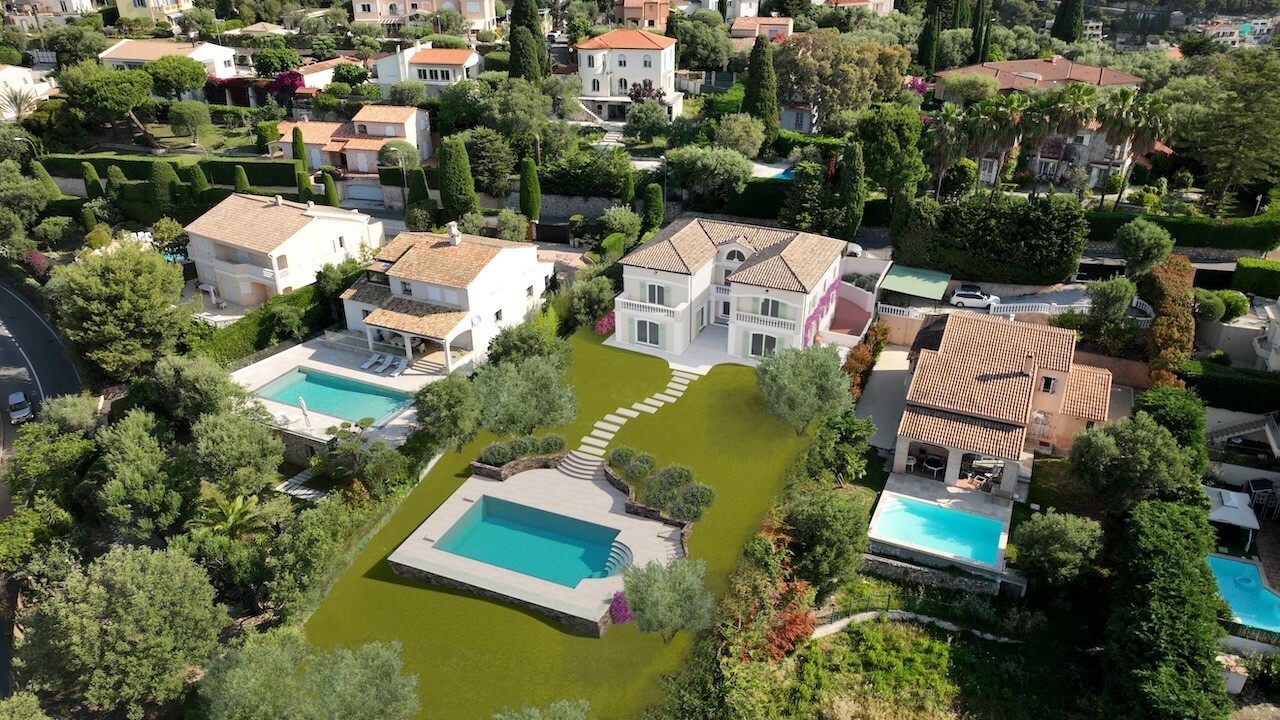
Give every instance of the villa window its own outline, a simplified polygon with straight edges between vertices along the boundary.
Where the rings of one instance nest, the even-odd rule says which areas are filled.
[[[750,354],[753,357],[763,357],[773,355],[776,350],[777,341],[776,337],[759,333],[754,333],[751,335]]]
[[[726,257],[727,260],[733,262],[741,262],[745,260],[745,255],[742,251],[734,249],[729,251]]]
[[[1030,429],[1030,432],[1033,437],[1048,437],[1051,414],[1041,411],[1036,411],[1033,417]]]
[[[360,8],[362,13],[368,13],[372,11],[371,4],[361,4]]]
[[[664,286],[651,284],[647,286],[647,303],[666,306],[666,296],[665,292],[666,288]]]
[[[592,79],[592,88],[591,88],[593,92],[599,92],[600,88],[600,81],[597,79]]]
[[[494,318],[496,322],[501,322],[503,319],[503,313],[501,309],[495,312]]]
[[[1042,378],[1042,391],[1051,394],[1055,392],[1056,384],[1055,378],[1046,376]]]
[[[648,321],[637,321],[636,326],[636,339],[638,343],[654,346],[659,346],[659,328],[656,323]]]
[[[430,301],[438,301],[442,299],[442,294],[440,288],[434,285],[429,285],[427,288],[427,299]]]
[[[617,61],[617,66],[621,68],[622,67],[626,67],[627,63],[625,54],[619,54]]]
[[[763,299],[760,305],[760,314],[771,317],[779,318],[784,317],[781,308],[781,304],[778,300],[772,299]]]
[[[624,94],[629,90],[629,85],[624,77],[623,79],[619,79],[618,85],[619,87],[619,92]]]
[[[805,123],[804,122],[804,116],[799,113],[793,113],[793,129],[799,131],[803,131]]]
[[[417,71],[417,76],[419,80],[424,80],[428,79],[428,70],[420,68]]]
[[[411,282],[407,281],[400,281],[400,287],[402,294],[408,296],[412,296],[412,286]]]
[[[366,278],[368,282],[385,286],[389,285],[389,277],[384,273],[370,270],[366,274]]]
[[[467,13],[472,14],[478,14],[480,11],[480,4],[475,2],[470,2],[466,4]]]
[[[588,68],[595,68],[595,55],[588,55],[587,60],[587,64]]]
[[[652,59],[650,55],[647,54],[642,57],[642,64],[644,68],[652,68]]]

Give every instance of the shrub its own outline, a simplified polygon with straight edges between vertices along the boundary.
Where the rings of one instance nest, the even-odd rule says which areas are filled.
[[[627,467],[636,454],[634,450],[627,446],[619,446],[610,450],[608,457],[608,461],[611,466],[620,469]]]
[[[572,307],[572,314],[578,326],[592,326],[606,314],[613,310],[613,299],[615,294],[612,282],[606,277],[600,276],[584,281],[580,280],[571,287]]]
[[[1126,261],[1126,274],[1132,277],[1141,276],[1165,259],[1173,249],[1173,240],[1168,231],[1160,226],[1142,218],[1138,218],[1124,225],[1116,231],[1113,241]]]
[[[1148,215],[1142,216],[1145,221],[1162,227],[1170,233],[1175,245],[1191,247],[1205,247],[1267,251],[1276,248],[1280,238],[1280,218],[1264,214],[1255,217],[1230,219],[1186,216],[1168,216]],[[1107,242],[1112,240],[1117,230],[1135,218],[1134,214],[1118,212],[1087,212],[1086,217],[1089,227],[1089,241]]]
[[[1237,261],[1237,265],[1232,277],[1232,288],[1245,293],[1251,293],[1268,298],[1280,298],[1280,261],[1255,258],[1240,257]]]
[[[1223,303],[1224,307],[1224,313],[1221,319],[1224,322],[1229,322],[1245,314],[1249,311],[1249,300],[1244,294],[1236,290],[1219,290],[1215,293]]]
[[[512,459],[511,451],[508,443],[502,442],[494,442],[486,446],[482,451],[479,457],[480,462],[493,466],[500,466],[508,462]]]
[[[641,228],[641,221],[638,215],[628,207],[622,206],[613,206],[605,211],[596,222],[598,228],[602,234],[607,235],[619,234],[622,236],[624,249],[629,248],[635,244],[639,237]]]
[[[564,450],[566,446],[566,442],[564,436],[559,434],[549,434],[539,439],[539,445],[538,452],[546,454],[552,454],[560,452]]]
[[[72,221],[71,217],[52,216],[44,219],[32,229],[32,235],[37,242],[46,247],[59,245],[68,235]]]
[[[714,145],[735,150],[749,158],[753,158],[759,154],[760,148],[765,139],[765,128],[763,123],[758,119],[743,113],[732,113],[721,118],[714,137]]]
[[[637,483],[648,477],[653,471],[655,461],[652,455],[644,451],[635,453],[631,459],[623,469],[623,474],[626,479],[633,483]]]
[[[596,323],[594,330],[597,335],[601,336],[605,336],[614,332],[616,328],[616,316],[614,312],[609,312]]]
[[[1069,514],[1058,513],[1051,508],[1043,513],[1037,513],[1016,528],[1013,539],[1018,548],[1017,566],[1033,583],[1052,588],[1062,588],[1071,584],[1091,567],[1102,546],[1102,530],[1098,521]]]
[[[1150,301],[1157,312],[1147,336],[1148,360],[1153,370],[1172,370],[1189,357],[1194,343],[1194,321],[1192,299],[1192,279],[1194,271],[1186,256],[1172,255],[1142,278],[1141,295]]]
[[[532,436],[525,436],[512,439],[509,443],[509,449],[513,457],[519,457],[526,456],[538,451],[539,445],[537,439]]]
[[[632,614],[629,606],[626,601],[623,591],[616,591],[612,597],[610,603],[610,615],[613,624],[617,625],[626,624],[632,620]]]
[[[502,208],[499,212],[497,218],[497,235],[501,239],[513,242],[525,242],[528,238],[528,219],[523,215],[509,208]]]
[[[1202,322],[1215,322],[1221,320],[1225,313],[1225,303],[1215,292],[1201,288],[1194,288],[1194,302],[1196,319]]]

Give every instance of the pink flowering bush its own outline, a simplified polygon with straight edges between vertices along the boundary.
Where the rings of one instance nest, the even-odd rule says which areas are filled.
[[[27,266],[36,277],[43,278],[49,273],[49,262],[46,256],[41,252],[37,250],[32,250],[26,254],[24,259]]]
[[[908,76],[905,81],[906,89],[916,92],[922,96],[923,96],[928,92],[929,85],[924,78],[913,76]]]
[[[595,325],[595,334],[602,336],[607,335],[615,331],[616,325],[616,320],[615,313],[611,311],[601,318]]]
[[[626,624],[632,620],[632,614],[629,606],[622,591],[616,591],[612,597],[610,605],[610,613],[613,624],[617,625]]]
[[[277,74],[274,80],[267,85],[267,89],[277,100],[277,102],[284,103],[288,98],[292,96],[297,89],[304,86],[304,80],[301,74],[294,70],[289,70]]]

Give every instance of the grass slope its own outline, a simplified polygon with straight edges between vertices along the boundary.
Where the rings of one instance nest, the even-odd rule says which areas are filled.
[[[481,437],[457,453],[447,453],[342,576],[305,628],[311,641],[324,648],[393,639],[403,644],[406,668],[419,675],[424,718],[487,718],[500,708],[586,697],[600,718],[634,718],[644,706],[661,698],[658,676],[680,666],[690,639],[681,635],[668,647],[655,636],[639,634],[632,625],[611,629],[602,640],[569,635],[550,620],[505,604],[398,579],[382,560],[466,478],[466,465],[492,437]],[[804,441],[783,424],[763,415],[750,368],[720,367],[696,383],[677,404],[629,422],[615,441],[653,452],[662,463],[680,462],[691,466],[699,478],[715,487],[719,497],[691,538],[691,553],[707,561],[713,588],[719,592],[744,543],[782,481],[783,470]],[[604,347],[591,333],[581,333],[573,338],[574,360],[570,373],[581,406],[577,420],[562,429],[571,446],[604,415],[662,390],[671,373],[658,359]]]

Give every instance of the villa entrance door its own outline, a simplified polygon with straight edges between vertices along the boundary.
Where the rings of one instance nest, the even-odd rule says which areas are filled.
[[[716,304],[715,323],[721,325],[727,325],[728,323],[731,305],[729,301],[723,301]]]

